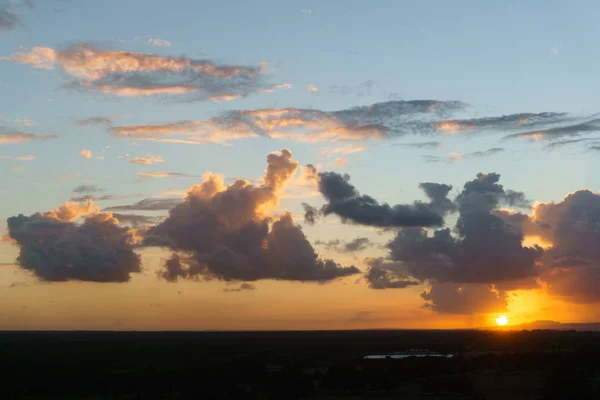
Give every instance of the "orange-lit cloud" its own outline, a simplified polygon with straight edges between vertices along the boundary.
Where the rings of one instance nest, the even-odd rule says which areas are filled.
[[[265,62],[257,66],[221,65],[205,60],[199,60],[183,57],[168,57],[140,52],[107,50],[88,43],[80,43],[58,50],[45,47],[35,47],[28,53],[18,53],[0,58],[1,60],[30,65],[35,68],[52,69],[57,64],[66,75],[72,78],[64,87],[87,91],[98,92],[110,95],[126,97],[155,96],[186,96],[186,100],[207,100],[224,101],[246,96],[274,86],[266,84],[266,77],[272,73]],[[150,37],[148,43],[159,46],[170,46],[170,42]]]
[[[36,140],[49,140],[56,139],[59,137],[56,135],[40,135],[28,133],[18,132],[0,132],[0,145],[7,144],[11,144],[24,142]]]
[[[87,149],[84,149],[80,151],[79,154],[81,157],[89,159],[92,158],[92,154],[91,150]]]
[[[130,163],[145,165],[150,165],[158,163],[163,163],[164,159],[163,158],[159,156],[150,155],[146,155],[142,157],[137,157],[129,160]]]

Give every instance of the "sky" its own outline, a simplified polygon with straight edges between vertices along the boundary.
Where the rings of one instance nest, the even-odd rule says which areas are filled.
[[[493,325],[497,316],[506,315],[510,326],[540,320],[579,322],[600,320],[600,185],[594,173],[600,166],[600,106],[597,101],[600,33],[597,1],[509,1],[492,3],[428,1],[233,2],[177,1],[0,0],[0,219],[3,223],[0,244],[0,329],[101,330],[240,330],[472,328]]]

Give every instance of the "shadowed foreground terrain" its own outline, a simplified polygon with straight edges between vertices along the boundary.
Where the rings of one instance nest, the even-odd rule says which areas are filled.
[[[309,399],[376,399],[600,399],[600,333],[567,331],[416,331],[213,332],[196,333],[130,332],[0,332],[0,399]],[[407,350],[411,348],[427,349],[446,354],[455,354],[452,358],[419,358],[364,360],[363,356]]]

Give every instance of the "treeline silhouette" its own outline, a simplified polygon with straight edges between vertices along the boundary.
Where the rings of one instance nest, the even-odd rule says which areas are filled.
[[[506,332],[471,331],[345,331],[341,332],[208,332],[204,333],[68,332],[0,332],[0,399],[60,398],[165,399],[293,399],[318,398],[324,395],[340,397],[387,396],[402,398],[402,394],[410,392],[457,395],[473,399],[485,399],[478,376],[491,376],[492,380],[519,373],[525,376],[539,376],[541,380],[535,399],[600,399],[600,333],[540,331]],[[437,352],[457,354],[451,358],[420,358],[365,360],[364,355],[389,353],[411,348],[426,348]]]

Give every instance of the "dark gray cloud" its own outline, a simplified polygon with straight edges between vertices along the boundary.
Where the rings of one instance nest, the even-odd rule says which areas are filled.
[[[111,214],[89,214],[81,224],[70,222],[84,210],[70,210],[76,206],[68,203],[55,212],[37,213],[28,217],[22,215],[11,217],[7,220],[9,237],[15,240],[20,249],[17,261],[22,268],[31,272],[44,281],[61,281],[76,280],[102,282],[127,282],[131,273],[140,272],[140,257],[133,250],[133,236],[127,227],[120,227]]]
[[[224,287],[223,292],[232,292],[251,291],[256,290],[256,287],[252,284],[245,282],[236,287],[237,288],[225,288]]]
[[[479,173],[475,179],[466,183],[454,202],[459,214],[453,233],[449,228],[435,230],[431,235],[424,229],[416,227],[399,229],[394,239],[385,246],[391,250],[388,259],[368,259],[369,268],[366,278],[370,285],[382,288],[403,286],[403,282],[415,281],[432,285],[449,283],[463,286],[467,284],[482,284],[478,294],[485,294],[482,304],[498,294],[487,294],[486,285],[502,284],[507,291],[511,286],[511,282],[529,282],[535,286],[534,279],[540,272],[536,265],[542,257],[543,251],[539,246],[529,247],[523,245],[524,233],[515,226],[516,222],[508,222],[495,212],[501,204],[528,208],[529,204],[523,193],[504,189],[499,183],[500,175],[495,173]],[[448,289],[455,286],[440,287],[423,296],[431,307],[441,312],[450,312],[449,310],[465,310],[468,305],[461,303],[465,297]],[[451,293],[454,297],[448,300],[450,304],[446,310],[438,301],[441,295]],[[449,189],[444,187],[439,196],[446,194]],[[401,282],[394,286],[385,282]]]
[[[400,289],[421,284],[420,282],[411,277],[408,271],[402,263],[396,262],[391,262],[382,258],[366,258],[365,263],[369,266],[364,276],[370,288],[375,289]]]
[[[540,140],[555,140],[570,137],[579,136],[583,134],[600,131],[600,119],[594,119],[574,124],[537,130],[533,130],[529,131],[512,134],[504,137],[504,139],[513,139],[518,138]]]
[[[169,210],[174,207],[182,203],[183,200],[179,198],[147,198],[137,202],[133,204],[127,205],[120,205],[107,207],[102,210],[104,211],[158,211]]]
[[[426,301],[425,307],[430,308],[437,312],[445,314],[465,314],[486,313],[505,312],[507,309],[507,293],[496,290],[493,286],[484,284],[465,284],[443,283],[434,283],[420,295]]]
[[[581,303],[596,303],[600,301],[600,194],[585,190],[580,190],[566,196],[561,202],[537,203],[531,215],[503,212],[496,212],[499,217],[524,234],[540,237],[553,246],[546,250],[541,261],[542,266],[540,279],[546,283],[550,293],[571,301]]]
[[[21,24],[20,18],[12,10],[13,7],[6,1],[2,1],[0,4],[0,31],[10,31],[14,29]]]
[[[87,126],[91,125],[94,126],[103,125],[108,126],[112,125],[113,122],[111,118],[105,117],[92,117],[81,120],[79,120],[75,121],[75,125],[80,126]]]
[[[190,189],[183,203],[171,209],[167,218],[159,224],[149,229],[145,241],[146,245],[157,245],[188,254],[193,261],[185,263],[180,258],[166,266],[165,276],[169,279],[202,277],[208,279],[251,281],[266,279],[302,281],[326,281],[360,272],[355,266],[343,267],[329,259],[320,259],[299,226],[295,225],[291,214],[287,213],[276,217],[266,217],[262,213],[265,207],[274,206],[278,200],[278,194],[295,173],[299,165],[288,150],[282,150],[280,154],[271,153],[267,158],[267,168],[262,185],[253,185],[245,180],[239,180],[225,188],[221,177],[206,174],[204,182]]]
[[[311,204],[305,203],[303,201],[302,205],[304,209],[304,222],[311,225],[315,223],[319,216],[319,212],[318,208],[310,205]]]
[[[321,211],[324,215],[334,214],[339,216],[343,222],[348,222],[384,228],[415,226],[439,226],[443,224],[443,217],[433,210],[429,204],[421,202],[415,202],[409,205],[397,205],[391,206],[385,203],[380,203],[368,195],[361,195],[349,181],[349,175],[343,175],[333,172],[318,173],[318,180],[319,190],[328,202],[323,207]]]
[[[457,207],[452,200],[447,197],[452,189],[451,185],[429,182],[424,182],[418,185],[430,200],[429,207],[434,211],[441,215],[445,215],[452,212],[456,211]]]
[[[326,241],[326,242],[319,240],[315,242],[315,245],[320,245],[324,246],[328,250],[334,250],[341,253],[352,253],[364,250],[372,246],[373,244],[368,238],[364,237],[358,237],[348,242],[342,241],[338,239]]]
[[[73,191],[75,193],[86,194],[95,193],[103,191],[104,190],[98,187],[98,186],[94,184],[89,184],[91,185],[80,185],[74,188]]]

